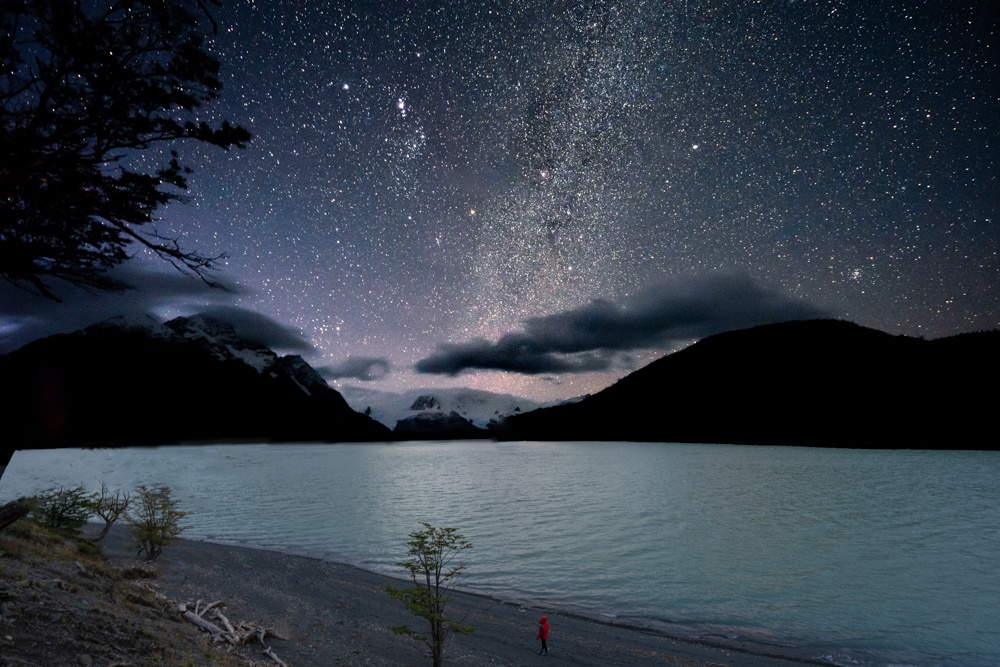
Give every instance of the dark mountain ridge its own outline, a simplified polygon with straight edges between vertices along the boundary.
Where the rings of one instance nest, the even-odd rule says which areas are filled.
[[[636,371],[610,387],[581,401],[512,416],[483,436],[514,440],[615,440],[810,445],[814,446],[999,449],[994,406],[1000,403],[1000,331],[972,333],[932,341],[888,334],[843,321],[817,320],[773,324],[711,336]],[[456,423],[407,423],[396,433],[354,410],[300,356],[279,356],[268,348],[239,338],[229,325],[197,315],[168,322],[109,322],[37,341],[0,358],[0,421],[3,425],[2,466],[14,448],[149,445],[194,441],[387,441],[404,438],[473,437]]]
[[[1000,395],[996,380],[1000,366],[1000,331],[965,334],[931,341],[889,334],[839,320],[814,320],[779,323],[714,335],[652,363],[580,403],[543,409],[508,418],[496,432],[499,438],[521,440],[615,440],[903,448],[998,449],[995,411]]]
[[[38,340],[0,358],[0,401],[5,455],[14,449],[75,446],[151,445],[189,441],[253,440],[270,441],[364,441],[389,439],[389,429],[352,409],[300,356],[279,356],[266,347],[239,338],[230,326],[206,316],[175,319],[167,323],[111,321],[94,325],[82,331]]]

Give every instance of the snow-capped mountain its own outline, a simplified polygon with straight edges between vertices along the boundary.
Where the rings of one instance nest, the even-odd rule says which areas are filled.
[[[161,323],[151,318],[112,319],[79,331],[38,340],[0,358],[0,404],[11,417],[5,421],[11,441],[22,447],[169,443],[190,440],[345,441],[389,439],[386,427],[352,410],[344,398],[298,355],[280,356],[267,347],[241,338],[227,322],[198,314]]]
[[[178,336],[200,346],[221,361],[239,360],[261,373],[273,374],[279,358],[277,354],[265,346],[247,341],[238,336],[232,326],[215,318],[202,315],[194,315],[189,317],[180,317],[166,322],[163,326],[173,336]]]
[[[354,410],[367,414],[392,429],[401,421],[426,413],[446,416],[453,412],[467,420],[478,428],[485,429],[492,422],[497,422],[509,416],[526,412],[548,405],[516,396],[466,388],[429,388],[409,390],[401,393],[387,392],[350,385],[338,389]]]

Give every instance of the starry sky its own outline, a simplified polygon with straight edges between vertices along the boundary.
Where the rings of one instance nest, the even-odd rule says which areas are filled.
[[[351,384],[389,390],[427,386],[471,386],[544,400],[597,391],[630,370],[706,334],[770,321],[817,316],[840,317],[896,334],[936,337],[1000,326],[998,135],[1000,112],[998,8],[992,0],[508,0],[381,2],[314,0],[228,0],[213,13],[220,28],[211,49],[223,63],[223,95],[202,117],[240,122],[255,135],[247,149],[225,152],[189,144],[179,149],[193,169],[188,201],[161,209],[159,224],[202,253],[228,253],[218,275],[236,287],[222,297],[157,274],[138,277],[139,294],[80,298],[90,315],[122,306],[181,312],[197,305],[257,316],[299,337],[298,350],[338,386]],[[0,330],[9,344],[71,319],[72,300],[58,308],[21,297]]]

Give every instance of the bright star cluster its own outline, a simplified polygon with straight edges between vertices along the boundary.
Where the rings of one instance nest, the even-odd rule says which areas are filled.
[[[486,0],[446,2],[228,0],[215,16],[220,28],[212,47],[223,63],[225,90],[211,113],[245,124],[256,136],[247,150],[195,158],[191,204],[170,206],[163,215],[191,247],[230,253],[224,273],[252,290],[240,303],[302,330],[326,362],[354,355],[392,359],[394,371],[381,382],[387,388],[436,382],[407,370],[439,343],[498,337],[519,328],[524,319],[578,307],[595,298],[621,300],[666,277],[733,271],[846,318],[891,332],[933,337],[1000,326],[998,239],[1000,91],[996,8],[991,1],[891,0],[863,3],[840,0]],[[546,397],[594,391],[611,381],[600,373],[557,386],[552,379],[489,373],[459,377],[458,382]]]

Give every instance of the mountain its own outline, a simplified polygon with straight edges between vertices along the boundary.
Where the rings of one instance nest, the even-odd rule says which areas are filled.
[[[157,444],[196,440],[329,441],[365,441],[390,439],[389,429],[350,409],[343,397],[298,355],[280,356],[263,346],[241,339],[228,324],[206,316],[192,316],[161,323],[150,318],[128,321],[120,318],[96,324],[78,332],[38,340],[0,358],[0,406],[5,441],[16,448]]]
[[[576,404],[547,408],[506,419],[497,433],[499,438],[519,440],[612,440],[773,444],[893,448],[1000,449],[994,412],[1000,401],[1000,331],[972,333],[931,341],[903,336],[895,336],[844,321],[815,320],[778,323],[711,336],[634,372],[608,388]]]
[[[394,393],[347,385],[339,389],[352,408],[360,412],[370,412],[371,417],[391,428],[395,428],[398,422],[410,419],[422,413],[447,415],[453,411],[477,428],[484,429],[510,415],[526,412],[542,407],[540,403],[515,396],[465,388],[431,388],[415,389],[400,393]]]
[[[439,439],[463,439],[491,437],[487,430],[477,427],[464,417],[453,411],[447,414],[440,411],[423,411],[412,416],[398,421],[392,432],[398,438],[408,440],[428,438]]]

